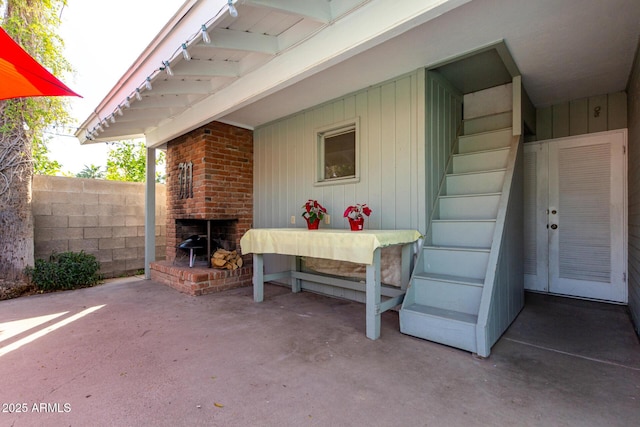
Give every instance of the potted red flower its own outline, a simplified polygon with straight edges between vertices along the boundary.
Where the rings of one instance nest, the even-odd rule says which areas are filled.
[[[354,231],[359,231],[363,230],[364,222],[364,215],[369,216],[373,211],[365,204],[358,204],[347,207],[343,216],[348,218],[351,230]]]
[[[316,200],[309,199],[302,207],[303,211],[302,216],[306,221],[309,229],[318,229],[320,223],[327,211],[320,203]]]

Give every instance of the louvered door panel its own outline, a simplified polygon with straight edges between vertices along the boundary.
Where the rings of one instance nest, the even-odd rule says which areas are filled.
[[[559,199],[557,216],[561,218],[562,228],[558,229],[559,243],[558,274],[560,278],[609,282],[611,278],[611,248],[610,217],[611,179],[610,148],[609,144],[598,144],[584,147],[575,147],[558,150],[558,171]]]
[[[626,252],[624,247],[625,189],[625,167],[623,150],[626,143],[626,131],[616,131],[555,140],[548,143],[549,149],[549,213],[548,217],[549,261],[549,292],[568,295],[621,302],[626,302],[627,296],[625,277]]]

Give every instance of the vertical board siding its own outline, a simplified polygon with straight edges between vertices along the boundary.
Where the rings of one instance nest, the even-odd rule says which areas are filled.
[[[569,136],[585,134],[589,132],[588,128],[589,114],[588,99],[584,98],[582,99],[574,100],[569,102]]]
[[[442,180],[446,172],[447,164],[457,135],[457,131],[462,121],[462,95],[436,72],[428,71],[426,78],[426,113],[427,117],[426,144],[426,179],[426,199],[425,204],[428,215],[438,214],[433,211],[439,191]]]
[[[365,221],[369,223],[365,225],[376,229],[381,227],[381,216],[374,213],[380,212],[381,198],[381,175],[387,171],[382,169],[381,140],[381,128],[383,117],[381,99],[381,87],[374,87],[369,92],[366,116],[368,123],[366,126],[369,132],[368,139],[366,141],[361,141],[361,148],[363,155],[367,160],[367,178],[363,180],[367,183],[366,192],[368,196],[368,200],[354,200],[353,203],[366,203],[373,209],[374,214]],[[388,167],[393,167],[393,164],[387,164]],[[388,116],[383,119],[389,120]]]
[[[415,78],[403,80],[396,84],[396,91],[400,99],[409,99],[409,103],[396,104],[395,149],[395,185],[393,190],[396,196],[397,203],[395,207],[394,223],[394,227],[402,229],[412,228],[412,224],[411,218],[403,214],[403,211],[412,206],[412,194],[415,194],[416,187],[411,181],[413,174],[404,172],[406,167],[409,171],[412,166],[411,151],[412,147],[411,142],[415,136],[414,128],[411,121],[415,119],[414,112],[410,107],[413,101],[412,90],[415,90]]]
[[[610,94],[594,96],[557,104],[536,109],[536,137],[538,141],[625,128],[627,127],[627,96],[625,92],[618,92]]]
[[[556,105],[551,108],[552,114],[552,132],[551,134],[553,138],[558,138],[570,136],[571,134],[569,125],[570,121],[570,112],[569,103],[568,102]]]
[[[417,168],[424,168],[424,160],[414,158],[424,144],[424,137],[419,130],[420,112],[424,111],[424,93],[420,93],[421,85],[417,83],[421,71],[415,72],[276,121],[255,130],[254,226],[262,228],[271,227],[307,227],[301,216],[301,205],[309,198],[316,199],[327,208],[331,217],[331,223],[320,225],[324,228],[346,229],[349,225],[342,215],[346,206],[356,203],[367,203],[374,213],[365,220],[365,228],[415,228],[425,233],[426,223],[420,205],[416,201],[425,184],[418,182],[420,174]],[[316,132],[318,128],[354,118],[359,118],[359,139],[358,152],[359,182],[328,185],[315,185],[317,170],[317,149]],[[290,224],[291,215],[296,217],[296,225]]]
[[[640,53],[636,52],[635,60],[627,89],[628,93],[628,213],[628,286],[629,290],[628,297],[629,308],[633,318],[636,330],[640,332],[640,168],[636,166],[640,163]]]

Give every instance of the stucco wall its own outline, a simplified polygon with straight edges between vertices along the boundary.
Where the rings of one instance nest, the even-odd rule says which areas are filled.
[[[628,156],[628,246],[629,296],[628,301],[636,329],[640,334],[640,166],[640,120],[640,46],[639,44],[627,90],[628,132],[628,143],[629,147]]]
[[[144,224],[145,184],[63,177],[41,176],[35,175],[33,183],[33,202],[35,259],[47,259],[52,252],[79,251],[83,250],[96,256],[101,265],[100,273],[106,278],[130,274],[144,268]],[[165,209],[166,194],[164,185],[156,184],[156,260],[164,259],[165,255],[166,232]]]

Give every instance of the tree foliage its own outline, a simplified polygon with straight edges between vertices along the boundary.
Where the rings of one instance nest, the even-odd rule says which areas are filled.
[[[90,165],[85,165],[81,171],[74,176],[78,178],[103,179],[105,177],[105,173],[100,166],[92,164]]]
[[[144,182],[146,178],[146,148],[144,142],[130,140],[113,143],[114,147],[109,150],[107,161],[107,166],[106,179],[110,180],[134,182]],[[164,164],[164,153],[161,151],[156,160],[156,165]],[[156,181],[162,181],[163,178],[157,171],[156,176]]]
[[[34,173],[38,175],[57,175],[61,171],[62,165],[56,160],[50,159],[48,149],[44,142],[32,144],[32,152],[34,169]]]

